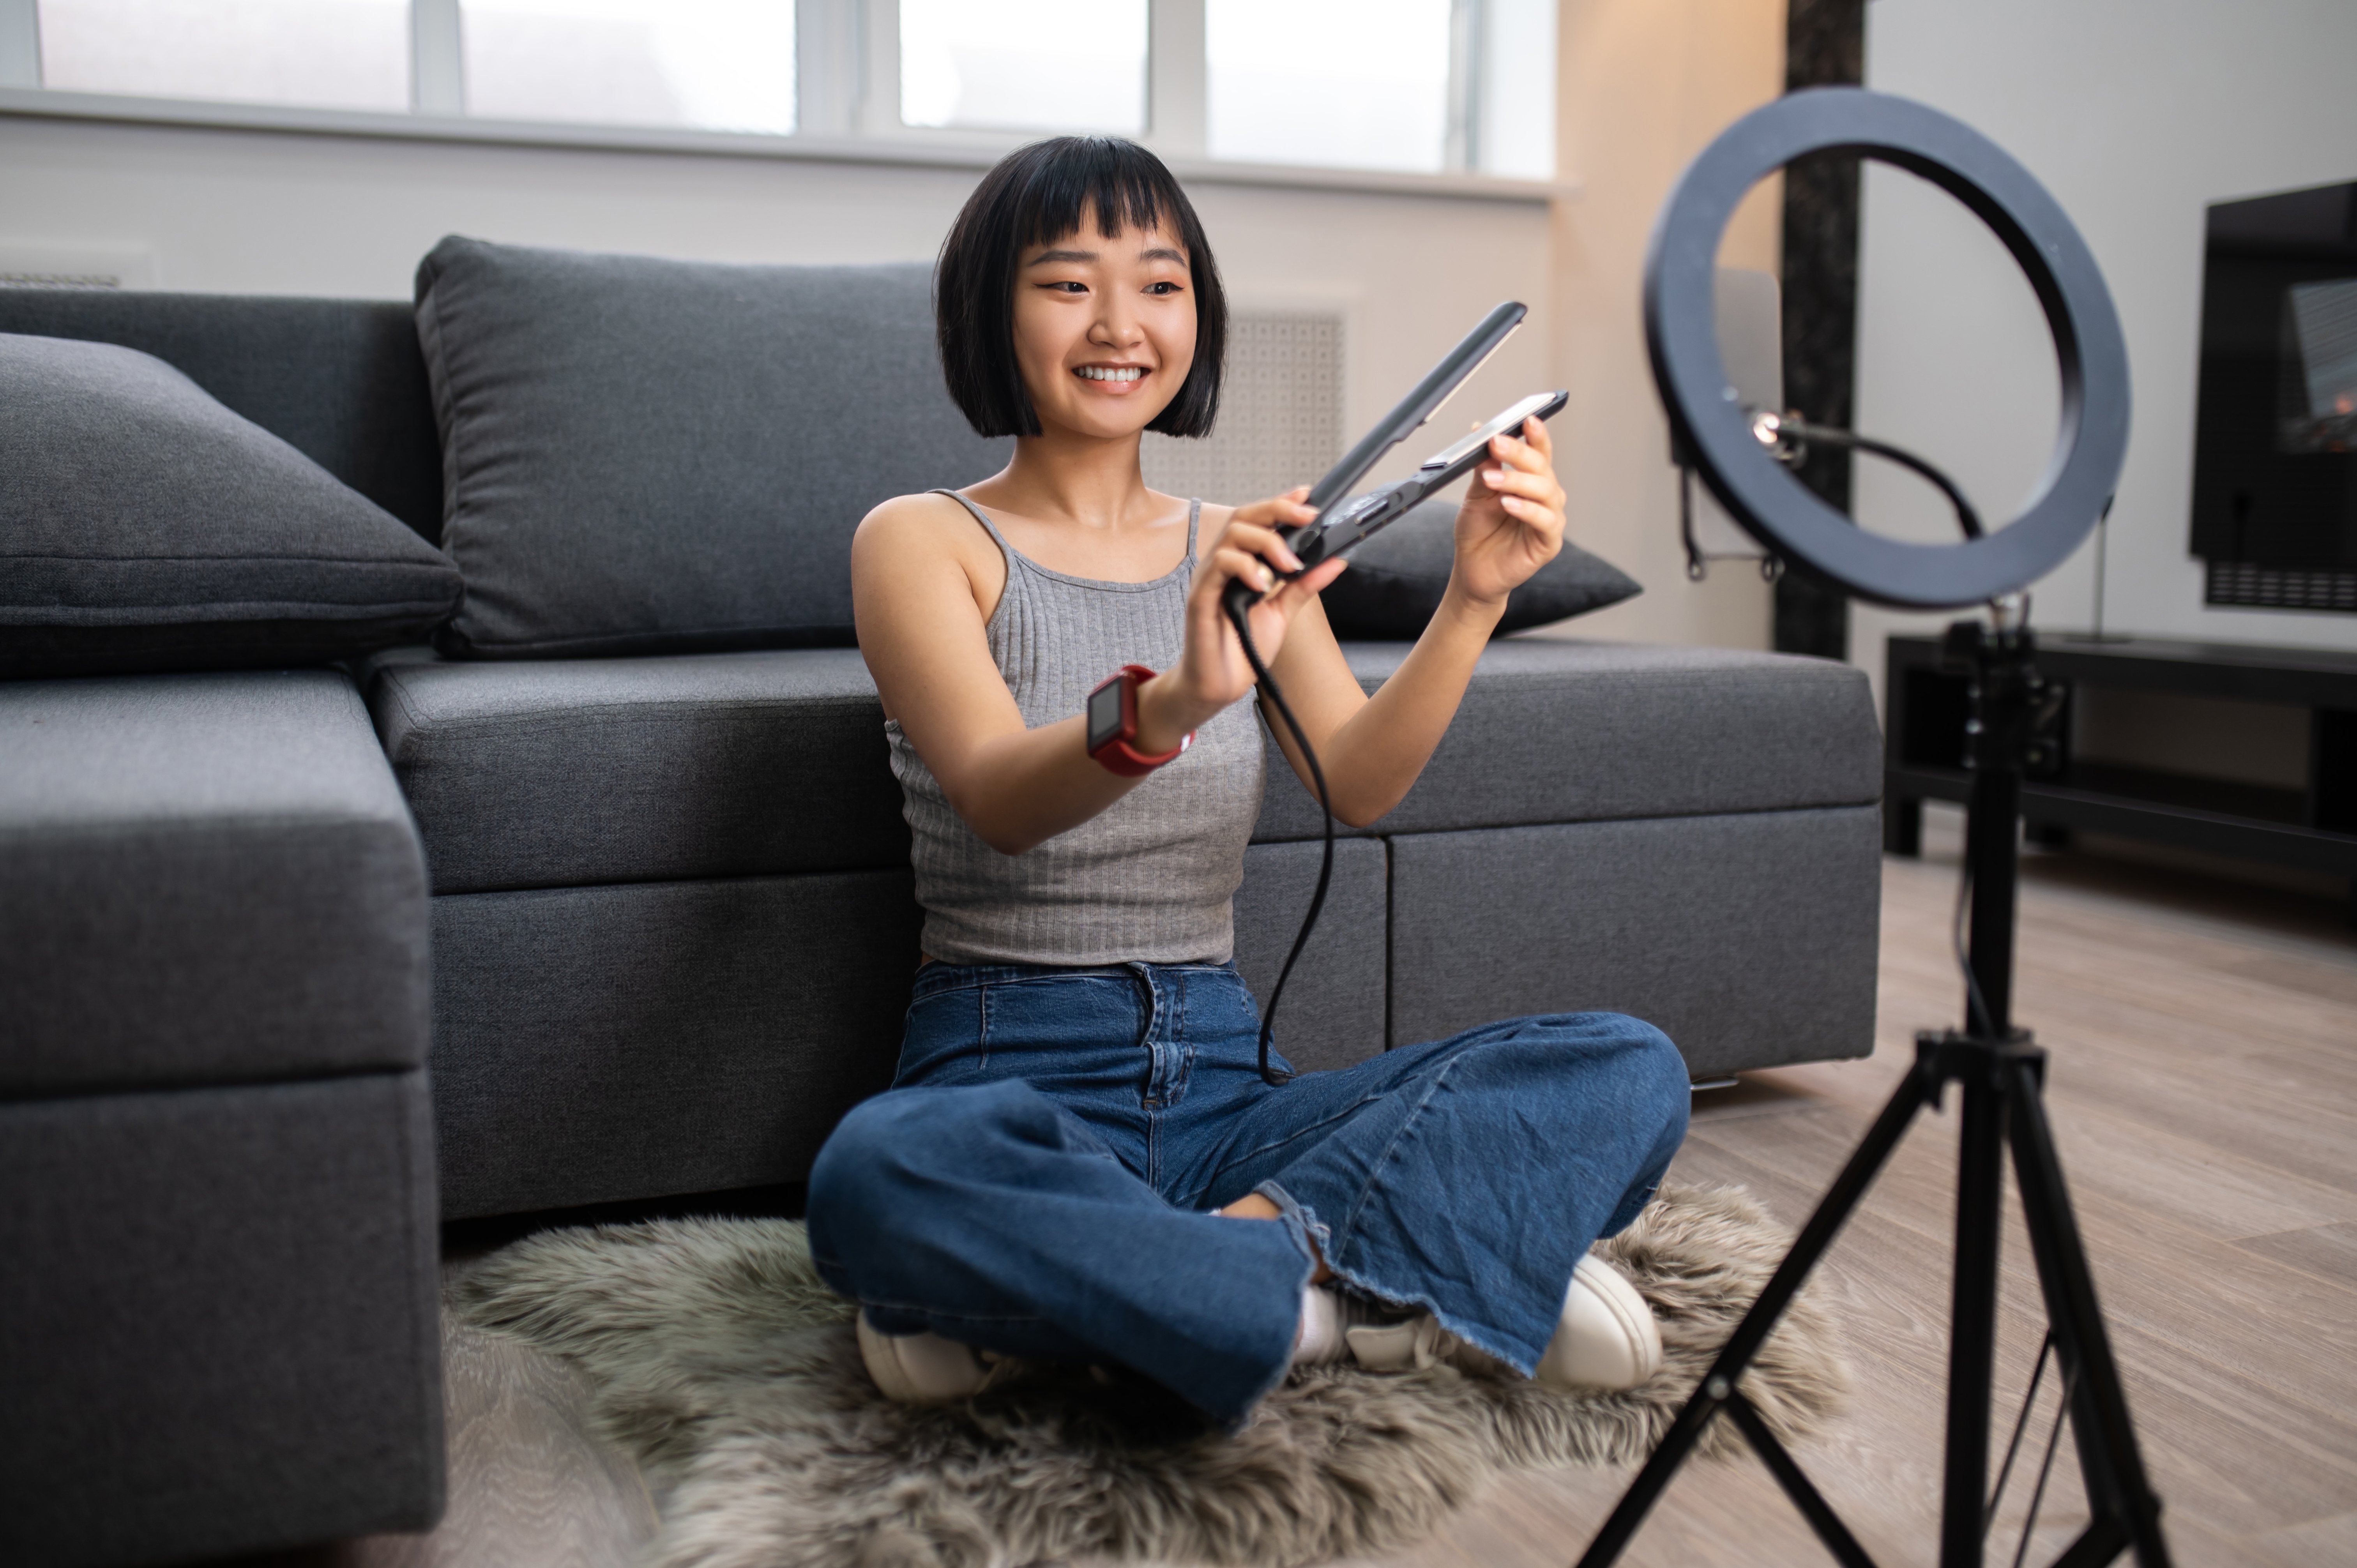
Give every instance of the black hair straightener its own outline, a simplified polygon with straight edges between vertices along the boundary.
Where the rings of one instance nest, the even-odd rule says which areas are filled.
[[[1309,523],[1278,530],[1306,570],[1354,546],[1433,492],[1461,477],[1484,458],[1491,437],[1517,429],[1529,417],[1545,418],[1560,409],[1568,395],[1561,391],[1528,398],[1427,461],[1410,478],[1345,501],[1343,498],[1383,456],[1428,422],[1517,329],[1528,313],[1524,304],[1510,300],[1496,306],[1394,408],[1311,488],[1306,502],[1318,513]],[[1263,596],[1242,581],[1231,581],[1222,603],[1233,620]]]
[[[1430,420],[1523,322],[1528,307],[1512,300],[1496,306],[1386,417],[1311,488],[1307,503],[1318,510],[1311,522],[1278,530],[1306,570],[1344,553],[1482,462],[1495,435],[1518,432],[1529,418],[1547,418],[1564,407],[1568,392],[1557,391],[1527,397],[1425,462],[1410,477],[1346,500],[1341,499],[1383,456]],[[1308,767],[1324,814],[1324,849],[1319,875],[1309,908],[1263,1014],[1258,1043],[1260,1075],[1272,1085],[1284,1080],[1269,1069],[1273,1020],[1286,984],[1318,918],[1329,885],[1333,853],[1333,818],[1321,764],[1254,644],[1248,614],[1263,596],[1242,580],[1231,580],[1222,594],[1222,607],[1235,628],[1258,684],[1284,722]]]

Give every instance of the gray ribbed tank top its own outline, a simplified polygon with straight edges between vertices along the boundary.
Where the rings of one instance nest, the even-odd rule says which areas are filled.
[[[918,900],[925,910],[922,950],[942,961],[1091,965],[1129,961],[1226,961],[1232,953],[1232,898],[1242,879],[1243,852],[1259,811],[1264,779],[1263,739],[1250,702],[1239,701],[1201,727],[1187,752],[1149,776],[1103,812],[1017,856],[994,851],[953,811],[935,778],[894,720],[886,723],[893,770],[902,785]],[[1028,727],[1080,714],[1090,691],[1127,662],[1167,671],[1181,657],[1186,598],[1195,568],[1200,501],[1190,502],[1186,553],[1176,570],[1149,583],[1127,584],[1079,578],[1042,567],[1011,547],[979,507],[946,489],[988,530],[1006,559],[1006,586],[986,627],[989,649]]]

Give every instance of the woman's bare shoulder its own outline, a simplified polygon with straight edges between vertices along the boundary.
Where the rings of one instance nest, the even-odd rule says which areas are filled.
[[[894,544],[908,541],[939,542],[943,535],[980,533],[972,517],[958,500],[939,492],[929,491],[894,497],[877,505],[860,521],[856,538]]]
[[[1215,547],[1232,518],[1239,509],[1235,506],[1204,501],[1201,506],[1198,521],[1197,553],[1199,559],[1209,555]]]
[[[985,618],[993,610],[1004,587],[1006,567],[1003,556],[988,534],[957,499],[936,492],[899,496],[878,504],[860,521],[852,543],[852,561],[855,598],[878,594],[907,603],[934,603],[930,595],[952,590],[969,596]]]
[[[955,563],[970,571],[996,563],[999,552],[959,500],[932,491],[892,498],[873,508],[859,523],[852,543],[855,570],[864,562],[896,566],[921,562]]]

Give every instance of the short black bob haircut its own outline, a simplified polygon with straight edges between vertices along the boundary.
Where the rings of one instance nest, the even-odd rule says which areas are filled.
[[[1215,264],[1199,217],[1167,167],[1153,153],[1124,138],[1061,136],[1019,147],[990,170],[969,199],[943,244],[936,271],[934,297],[939,349],[948,391],[976,431],[985,437],[1039,435],[1041,429],[1014,353],[1012,322],[1015,274],[1022,251],[1075,232],[1092,208],[1101,234],[1110,240],[1127,228],[1168,227],[1189,256],[1197,320],[1195,356],[1180,390],[1146,428],[1170,435],[1198,437],[1210,434],[1217,413],[1224,358],[1228,310]]]

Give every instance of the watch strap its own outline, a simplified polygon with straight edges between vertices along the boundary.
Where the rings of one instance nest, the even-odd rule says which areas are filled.
[[[1189,732],[1175,748],[1159,755],[1143,753],[1132,744],[1135,730],[1134,718],[1127,733],[1119,734],[1090,754],[1109,771],[1123,777],[1141,777],[1178,757],[1191,744],[1195,732]],[[1158,672],[1141,664],[1124,665],[1113,678],[1126,680],[1134,691]]]

